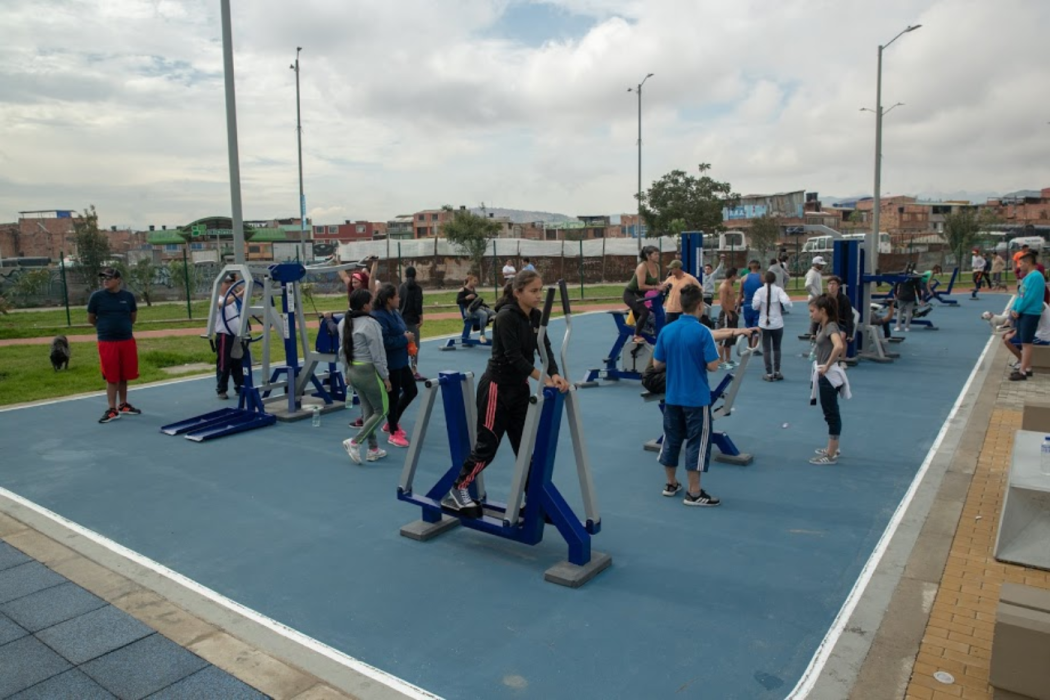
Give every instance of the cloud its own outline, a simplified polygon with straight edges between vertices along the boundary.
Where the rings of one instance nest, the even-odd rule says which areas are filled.
[[[239,148],[246,219],[298,214],[298,190],[294,59],[300,45],[304,175],[308,210],[316,219],[382,219],[444,204],[488,205],[581,214],[633,211],[637,175],[638,97],[626,90],[651,72],[643,93],[643,183],[705,161],[739,193],[813,189],[831,195],[871,191],[874,148],[873,108],[876,49],[909,24],[923,24],[884,51],[883,103],[905,102],[884,119],[883,191],[1002,191],[1050,186],[1050,98],[1045,90],[1050,70],[1040,51],[1050,24],[1050,6],[1037,0],[886,0],[878,5],[857,0],[787,0],[781,3],[672,0],[449,0],[370,0],[349,4],[336,0],[233,2]],[[217,2],[159,0],[6,0],[0,7],[6,41],[0,48],[0,111],[6,184],[0,191],[1,220],[22,209],[97,205],[104,222],[174,224],[229,210],[222,46]]]

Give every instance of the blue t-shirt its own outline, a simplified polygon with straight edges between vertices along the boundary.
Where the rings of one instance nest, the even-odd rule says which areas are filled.
[[[707,363],[720,358],[711,332],[695,316],[683,315],[674,323],[665,326],[659,334],[654,352],[655,359],[666,364],[666,381],[665,400],[667,404],[690,407],[699,407],[711,404],[711,392],[707,376]]]
[[[122,289],[116,292],[110,292],[104,289],[93,292],[88,302],[87,313],[96,315],[96,327],[98,341],[112,341],[127,340],[132,338],[132,322],[131,315],[137,311],[137,307],[134,295],[127,291]]]
[[[753,272],[746,275],[743,280],[742,285],[743,303],[745,309],[750,308],[754,293],[763,286],[763,275],[757,272]]]
[[[1013,310],[1021,314],[1040,316],[1042,312],[1046,284],[1042,273],[1037,270],[1032,270],[1023,279],[1020,292],[1014,303]]]

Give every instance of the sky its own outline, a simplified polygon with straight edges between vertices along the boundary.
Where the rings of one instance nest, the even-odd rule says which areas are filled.
[[[974,198],[1050,185],[1050,64],[1043,48],[1050,29],[1050,2],[1040,0],[300,0],[231,0],[243,216],[250,220],[299,215],[295,71],[290,69],[299,45],[304,184],[308,215],[318,224],[384,219],[446,204],[512,208],[576,215],[629,213],[637,206],[639,104],[634,87],[650,72],[642,91],[642,188],[674,169],[695,173],[700,162],[741,195],[804,189],[839,198],[872,193],[875,129],[875,90],[878,48],[910,25],[922,24],[884,49],[882,78],[884,107],[903,102],[884,117],[882,193]],[[22,210],[97,207],[103,226],[176,225],[231,212],[220,0],[2,0],[0,18],[0,221],[15,221]]]

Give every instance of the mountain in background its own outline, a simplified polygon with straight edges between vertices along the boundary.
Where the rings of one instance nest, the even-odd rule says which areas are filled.
[[[480,215],[489,214],[496,218],[506,217],[514,224],[526,224],[535,222],[558,223],[564,223],[577,220],[575,217],[554,213],[512,209],[496,207],[486,207],[483,211],[480,207],[470,208],[474,214]]]

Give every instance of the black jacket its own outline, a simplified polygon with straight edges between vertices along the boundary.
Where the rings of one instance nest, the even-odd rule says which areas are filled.
[[[538,328],[542,313],[538,310],[534,310],[527,317],[515,301],[506,302],[500,301],[496,306],[497,313],[494,322],[492,344],[492,353],[486,371],[497,384],[519,384],[527,379],[535,367],[538,348]],[[549,375],[560,374],[550,343],[549,337],[545,337],[545,347],[550,360],[548,371]]]
[[[423,291],[413,278],[409,278],[407,281],[401,284],[399,289],[400,307],[400,312],[407,325],[417,325],[422,318],[423,314]]]
[[[847,295],[840,291],[836,299],[838,314],[838,322],[839,328],[845,332],[848,339],[854,337],[854,325],[853,308]]]

